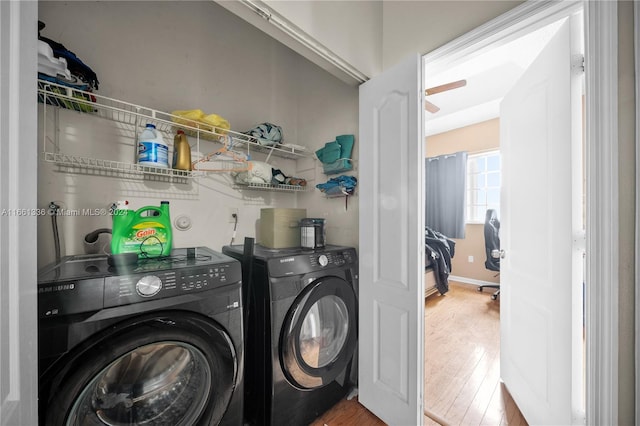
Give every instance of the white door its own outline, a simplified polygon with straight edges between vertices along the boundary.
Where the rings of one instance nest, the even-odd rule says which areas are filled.
[[[360,260],[359,301],[359,401],[385,422],[392,425],[422,425],[424,300],[423,291],[424,248],[423,199],[419,194],[423,194],[423,166],[424,158],[421,59],[416,55],[360,86],[359,128],[360,142],[359,166],[360,224],[359,256]]]
[[[36,90],[37,56],[33,52],[37,52],[37,24],[38,6],[36,1],[0,1],[0,77],[0,185],[0,409],[0,425],[37,425],[37,320],[36,297],[37,263],[36,259],[37,175]]]
[[[505,251],[501,264],[501,378],[529,424],[569,425],[573,423],[577,403],[571,398],[581,393],[579,383],[572,385],[573,340],[576,330],[582,337],[582,328],[572,331],[572,319],[581,314],[581,276],[571,273],[575,262],[580,262],[581,253],[574,249],[573,238],[582,228],[580,220],[573,220],[582,198],[572,196],[572,170],[580,166],[580,101],[579,72],[572,71],[572,43],[571,18],[567,18],[551,41],[501,103],[502,192],[501,197],[501,249]],[[574,292],[578,293],[578,304],[572,304]],[[577,159],[571,158],[577,145]]]

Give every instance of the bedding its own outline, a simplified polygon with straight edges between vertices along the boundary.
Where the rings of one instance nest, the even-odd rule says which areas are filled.
[[[455,253],[455,241],[447,237],[443,234],[428,227],[425,227],[425,269],[432,268],[435,276],[436,287],[440,294],[445,294],[448,290],[448,278],[451,271],[451,260]]]

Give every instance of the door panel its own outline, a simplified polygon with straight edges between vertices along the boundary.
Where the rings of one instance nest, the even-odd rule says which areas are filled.
[[[572,198],[572,144],[579,141],[572,129],[573,110],[572,81],[576,78],[571,71],[571,23],[568,19],[501,103],[501,152],[502,156],[501,245],[506,255],[501,261],[501,377],[529,424],[572,424],[572,392],[580,390],[572,388],[572,290],[573,283],[572,266],[576,253],[573,249],[573,228],[572,212],[575,208]]]
[[[359,161],[360,215],[359,376],[359,401],[388,424],[407,424],[418,425],[422,423],[423,369],[423,287],[424,237],[423,199],[415,194],[423,194],[423,173],[424,145],[422,138],[423,112],[421,90],[421,61],[418,54],[360,86],[360,133],[361,147]]]

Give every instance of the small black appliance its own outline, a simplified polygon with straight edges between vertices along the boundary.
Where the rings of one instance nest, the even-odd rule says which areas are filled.
[[[305,218],[300,221],[301,247],[304,249],[314,249],[323,248],[325,245],[325,219],[319,218]]]
[[[223,246],[223,253],[245,262],[247,255],[252,257],[252,276],[243,278],[247,327],[245,369],[245,421],[253,425],[297,425],[308,424],[343,398],[355,384],[356,372],[358,264],[356,252],[353,248],[327,245],[321,249],[311,250],[295,249],[269,249],[256,245],[252,254],[244,255],[243,245]]]
[[[112,266],[105,255],[68,256],[39,271],[38,300],[39,417],[42,425],[75,425],[98,424],[118,425],[149,424],[193,425],[243,425],[243,338],[241,266],[237,260],[203,247],[194,249],[175,249],[168,257]]]

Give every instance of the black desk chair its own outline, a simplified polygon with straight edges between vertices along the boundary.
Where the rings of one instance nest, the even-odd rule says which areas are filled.
[[[500,240],[499,235],[500,223],[497,217],[497,212],[492,209],[488,209],[486,213],[484,228],[485,247],[486,255],[485,268],[489,270],[498,272],[497,276],[500,270]],[[494,300],[496,300],[500,293],[500,284],[486,284],[478,287],[477,290],[481,292],[484,287],[495,288],[498,290],[490,297]]]

